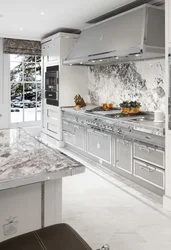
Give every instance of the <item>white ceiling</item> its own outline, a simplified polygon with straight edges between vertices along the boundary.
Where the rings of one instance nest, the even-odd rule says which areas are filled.
[[[7,37],[27,39],[33,39],[38,40],[47,34],[55,31],[60,28],[67,28],[82,29],[86,26],[85,22],[120,6],[133,1],[129,0],[87,0],[83,1],[79,0],[15,0],[0,0],[0,37]],[[41,15],[41,12],[44,12],[44,15]]]

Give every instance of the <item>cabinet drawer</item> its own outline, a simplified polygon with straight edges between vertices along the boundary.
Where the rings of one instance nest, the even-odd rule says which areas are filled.
[[[132,143],[133,142],[129,141],[119,138],[117,138],[116,155],[116,167],[120,168],[125,171],[132,174]]]
[[[87,130],[87,152],[92,155],[101,159],[109,163],[111,163],[111,136],[105,134],[98,131],[91,130]]]
[[[165,175],[164,170],[159,169],[151,165],[146,164],[142,162],[135,160],[134,161],[134,175],[144,181],[162,189],[164,189],[164,177]]]
[[[134,157],[141,160],[146,161],[154,165],[164,168],[164,151],[159,150],[154,148],[139,144],[134,143]]]
[[[64,131],[63,134],[63,138],[64,142],[68,143],[69,144],[74,145],[74,139],[75,135],[71,133]]]
[[[71,123],[63,120],[62,124],[64,132],[65,131],[67,131],[71,133],[74,133],[74,124]]]

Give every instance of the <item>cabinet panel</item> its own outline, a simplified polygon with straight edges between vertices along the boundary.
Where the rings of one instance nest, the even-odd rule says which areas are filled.
[[[59,60],[60,56],[60,38],[54,38],[51,43],[49,49],[49,61],[52,61]]]
[[[116,167],[123,169],[123,170],[132,174],[132,143],[133,142],[129,141],[119,138],[117,138],[116,145]]]
[[[47,57],[49,56],[49,50],[50,42],[51,41],[47,42],[41,45],[43,46],[41,47],[42,49],[42,56]]]
[[[108,135],[97,131],[91,130],[87,130],[87,152],[92,155],[101,159],[109,163],[111,163],[111,136]]]
[[[74,134],[75,130],[74,128],[74,124],[71,123],[63,120],[62,124],[63,130]]]
[[[146,161],[157,166],[164,168],[164,151],[158,150],[154,148],[145,146],[145,145],[138,144],[134,144],[134,157],[144,161]]]
[[[75,141],[74,143],[76,147],[82,150],[86,149],[85,148],[85,145],[84,147],[85,143],[84,128],[81,126],[74,125],[75,135]]]
[[[64,142],[65,142],[69,144],[74,145],[75,135],[71,133],[64,131],[63,134],[63,138]]]
[[[139,178],[146,182],[147,182],[151,184],[160,188],[164,189],[164,170],[159,169],[151,165],[146,164],[136,160],[134,160],[134,175]]]

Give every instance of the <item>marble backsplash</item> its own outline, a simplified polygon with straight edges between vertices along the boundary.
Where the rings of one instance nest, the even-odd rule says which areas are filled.
[[[158,109],[165,110],[165,95],[164,80],[165,62],[163,58],[159,60],[143,61],[136,62],[115,64],[115,65],[98,66],[88,67],[88,101],[93,104],[101,105],[102,103],[111,102],[118,106],[122,101],[126,101],[136,100],[140,102],[142,106],[141,110],[150,111],[154,111]]]

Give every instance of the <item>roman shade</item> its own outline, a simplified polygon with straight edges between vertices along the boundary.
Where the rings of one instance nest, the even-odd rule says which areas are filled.
[[[14,39],[4,38],[4,40],[3,49],[5,54],[16,54],[33,55],[41,55],[41,42],[39,41],[26,40]]]

